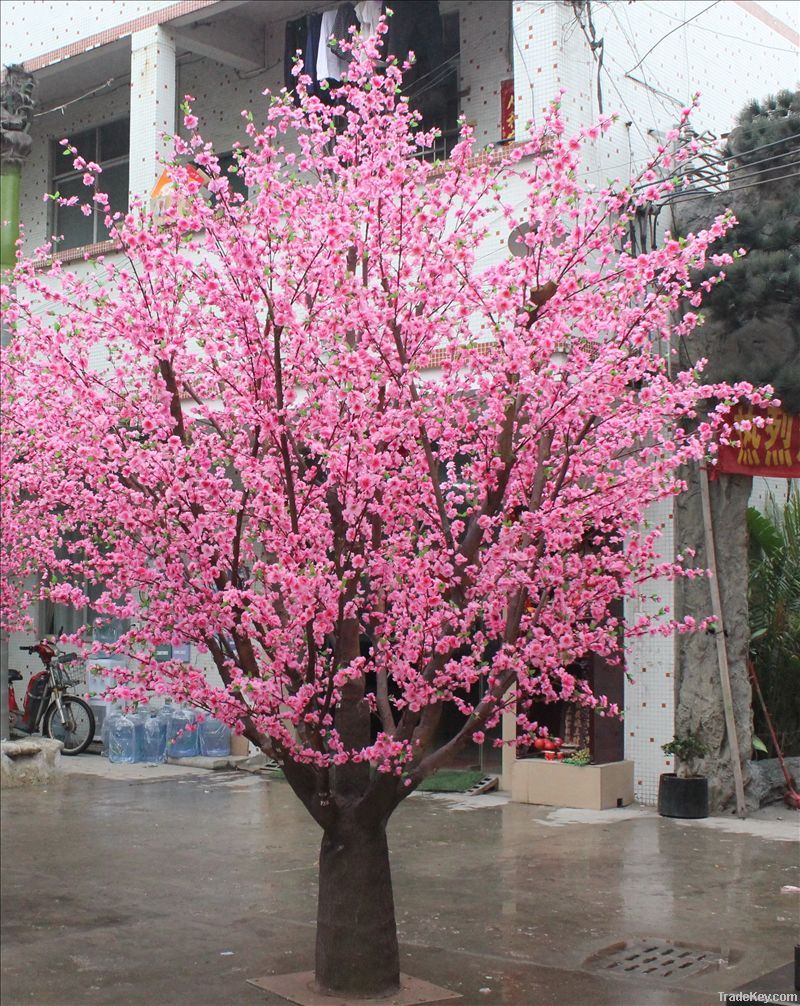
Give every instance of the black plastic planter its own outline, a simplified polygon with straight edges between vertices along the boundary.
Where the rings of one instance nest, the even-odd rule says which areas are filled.
[[[675,818],[704,818],[709,816],[708,781],[705,776],[694,776],[683,779],[673,772],[660,775],[658,797],[658,810],[660,815]]]

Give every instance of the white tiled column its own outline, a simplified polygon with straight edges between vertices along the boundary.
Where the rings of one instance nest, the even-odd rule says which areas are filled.
[[[169,152],[170,144],[161,134],[174,135],[176,127],[176,74],[175,43],[173,37],[159,25],[132,34],[131,65],[130,141],[130,167],[129,190],[130,197],[140,196],[147,199],[162,171],[157,159]]]
[[[634,762],[634,790],[637,801],[644,804],[656,803],[659,774],[673,770],[672,759],[664,755],[660,746],[673,739],[675,710],[675,636],[647,635],[639,638],[628,640],[625,649],[625,668],[629,677],[625,684],[624,720],[625,757]],[[642,599],[627,599],[625,605],[625,618],[628,623],[634,623],[642,613],[655,616],[663,605],[669,608],[669,618],[674,615],[675,592],[673,581],[654,578],[641,586]],[[662,560],[671,562],[674,551],[673,505],[669,499],[652,506],[647,515],[651,524],[663,524],[662,536],[657,546]],[[661,599],[655,601],[650,595]]]
[[[548,105],[559,89],[561,42],[563,23],[562,4],[544,4],[530,0],[514,0],[512,7],[512,38],[516,124],[516,139],[521,140],[527,137],[529,123],[541,120],[541,111]]]

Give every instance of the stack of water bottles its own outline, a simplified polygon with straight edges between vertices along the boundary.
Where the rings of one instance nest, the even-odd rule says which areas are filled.
[[[230,730],[225,724],[207,714],[189,708],[167,703],[157,711],[126,712],[118,707],[111,708],[104,721],[102,731],[103,748],[111,762],[120,763],[146,762],[153,763],[165,762],[169,758],[184,758],[202,756],[219,758],[230,755]]]

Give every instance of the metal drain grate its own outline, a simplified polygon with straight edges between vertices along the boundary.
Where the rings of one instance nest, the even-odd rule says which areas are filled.
[[[631,941],[615,944],[597,953],[585,963],[591,968],[620,976],[648,977],[674,980],[693,977],[728,963],[729,959],[718,949],[704,948],[656,939]]]

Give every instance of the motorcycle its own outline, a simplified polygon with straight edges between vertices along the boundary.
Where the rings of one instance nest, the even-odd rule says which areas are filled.
[[[49,640],[42,640],[33,646],[21,647],[24,651],[37,654],[45,669],[36,673],[29,680],[22,709],[17,703],[13,682],[22,680],[22,674],[14,669],[9,669],[8,701],[10,731],[19,734],[32,734],[40,728],[42,735],[62,742],[63,755],[76,755],[84,752],[95,737],[95,719],[91,707],[81,698],[67,691],[75,685],[64,668],[78,659],[77,653],[59,653]]]

